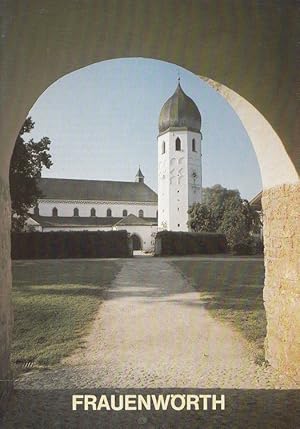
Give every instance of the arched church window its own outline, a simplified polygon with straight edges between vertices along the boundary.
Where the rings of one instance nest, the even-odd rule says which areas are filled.
[[[177,139],[176,137],[175,146],[176,151],[181,151],[181,141],[178,137]]]
[[[107,210],[107,217],[111,217],[112,215],[112,211],[109,207]]]
[[[38,205],[34,207],[34,215],[37,215],[38,217],[39,213],[39,209]]]
[[[96,211],[95,208],[91,208],[90,216],[91,215],[93,217],[97,216],[96,215]]]
[[[52,215],[53,217],[57,217],[58,215],[58,211],[56,207],[55,206],[52,210]]]
[[[139,217],[143,217],[144,215],[144,214],[143,210],[139,210],[138,215]]]
[[[123,211],[123,217],[126,217],[128,214],[127,210],[125,208]]]
[[[192,151],[195,152],[196,152],[196,142],[194,138],[192,140]]]
[[[79,215],[79,209],[78,208],[74,208],[73,212],[73,216],[74,216],[78,217]]]
[[[158,211],[156,211],[156,219],[158,219]]]
[[[165,152],[165,141],[163,141],[162,144],[162,154],[166,153]]]

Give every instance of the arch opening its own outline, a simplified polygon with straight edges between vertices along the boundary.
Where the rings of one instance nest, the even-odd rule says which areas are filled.
[[[215,82],[210,79],[204,78],[207,82],[217,90],[230,104],[241,120],[247,132],[254,147],[261,171],[264,189],[267,190],[285,184],[297,184],[299,180],[298,174],[287,153],[281,141],[271,126],[261,114],[250,103],[233,91],[221,84]],[[135,233],[133,235],[134,250],[142,250],[141,240]],[[56,206],[52,212],[52,216],[58,216]],[[107,209],[107,216],[112,216],[111,209]],[[176,141],[176,150],[181,150],[177,148],[177,142]],[[272,153],[272,158],[268,155]]]
[[[135,233],[131,235],[132,239],[133,247],[133,251],[143,250],[142,249],[142,241],[140,237],[138,237],[140,236],[139,235],[135,234]]]

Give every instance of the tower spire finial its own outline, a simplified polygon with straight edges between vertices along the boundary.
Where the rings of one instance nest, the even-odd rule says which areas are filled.
[[[135,181],[137,182],[144,183],[144,176],[141,171],[140,167],[140,163],[139,166],[139,168],[137,173],[135,177]]]

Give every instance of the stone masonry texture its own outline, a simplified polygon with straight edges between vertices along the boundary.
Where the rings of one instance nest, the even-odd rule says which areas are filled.
[[[300,328],[300,200],[300,184],[293,185],[283,185],[263,192],[262,203],[264,223],[265,266],[266,270],[264,293],[264,299],[267,317],[266,358],[272,366],[289,375],[296,380],[300,380],[300,340],[299,336]]]
[[[11,336],[12,319],[11,292],[11,273],[10,250],[10,200],[8,184],[3,183],[0,178],[0,410],[12,386],[10,369],[9,366],[9,348]]]

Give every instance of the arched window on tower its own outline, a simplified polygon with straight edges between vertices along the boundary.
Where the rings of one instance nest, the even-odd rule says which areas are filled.
[[[107,210],[107,217],[111,217],[112,215],[112,211],[109,207]]]
[[[163,141],[162,144],[162,154],[166,153],[165,152],[165,141]]]
[[[196,152],[196,142],[194,138],[192,140],[192,151],[195,152]]]
[[[181,141],[178,137],[177,139],[176,137],[175,146],[176,151],[181,151]]]
[[[38,217],[39,213],[39,209],[38,205],[34,207],[34,215],[37,215]]]
[[[138,216],[140,217],[144,217],[144,213],[142,209],[140,211],[139,209]]]
[[[93,217],[97,216],[96,215],[96,211],[95,208],[91,208],[90,216]]]
[[[57,217],[58,215],[58,211],[56,207],[55,206],[52,210],[52,215],[53,217]]]
[[[123,211],[123,217],[126,217],[128,214],[127,210],[125,208]]]
[[[78,208],[74,208],[73,212],[73,216],[78,217],[79,215],[79,209]]]

